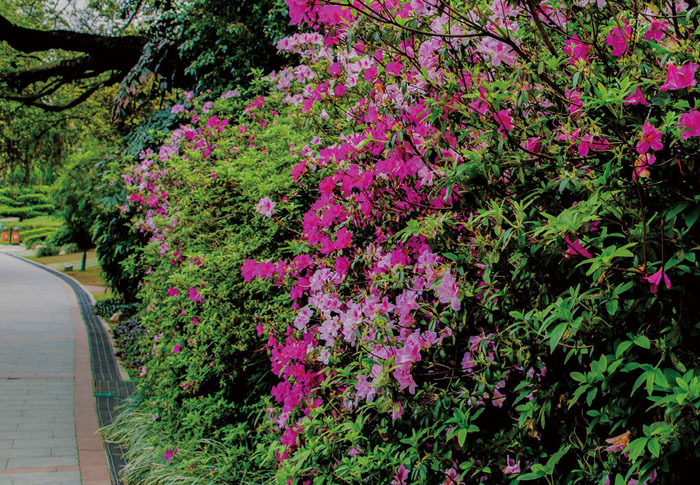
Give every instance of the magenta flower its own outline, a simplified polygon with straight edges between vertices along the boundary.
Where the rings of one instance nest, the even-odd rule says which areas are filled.
[[[655,40],[660,41],[665,33],[669,25],[668,21],[658,21],[654,20],[649,28],[646,32],[644,36],[645,40]]]
[[[641,90],[638,86],[636,90],[627,97],[624,102],[625,105],[635,105],[639,104],[644,105],[649,105],[648,101],[645,99]]]
[[[260,199],[256,207],[256,211],[261,214],[269,218],[275,213],[273,208],[277,205],[269,197],[265,197]]]
[[[177,288],[171,287],[169,287],[168,290],[168,295],[171,297],[177,296],[178,294],[178,292]]]
[[[342,68],[340,63],[338,62],[334,62],[329,66],[328,70],[331,75],[331,76],[336,77],[340,76],[342,72]]]
[[[650,148],[657,151],[662,149],[663,145],[660,141],[662,137],[662,133],[649,122],[645,122],[643,126],[643,130],[639,141],[636,147],[637,152],[640,154],[645,154]]]
[[[630,39],[632,28],[628,26],[626,20],[623,19],[621,22],[623,26],[622,32],[619,27],[616,27],[611,30],[606,37],[606,43],[612,47],[612,54],[618,57],[622,56],[627,49],[627,40]]]
[[[386,66],[386,72],[395,76],[400,76],[402,72],[403,66],[401,62],[389,62]]]
[[[168,464],[174,456],[178,451],[178,450],[179,449],[175,448],[172,450],[166,449],[165,453],[161,456],[165,459]]]
[[[174,354],[176,354],[180,352],[182,348],[182,344],[175,344],[172,350],[173,355]]]
[[[191,287],[188,292],[188,296],[190,300],[190,301],[202,303],[203,301],[201,294],[193,287]]]
[[[395,473],[394,478],[391,485],[406,485],[408,477],[408,471],[402,463]]]
[[[592,254],[582,246],[579,239],[573,242],[570,239],[568,235],[564,238],[567,245],[566,257],[575,256],[580,256],[586,258],[592,258]]]
[[[512,121],[510,114],[511,110],[507,109],[508,110],[502,110],[496,113],[495,113],[494,117],[498,126],[498,131],[502,133],[502,138],[506,138],[505,132],[509,131],[513,128]]]
[[[655,273],[651,275],[644,278],[650,285],[650,293],[654,295],[658,291],[662,278],[667,289],[670,289],[672,285],[668,277],[662,268]]]
[[[678,68],[672,63],[668,63],[667,77],[665,82],[660,89],[660,91],[673,90],[677,90],[696,85],[697,81],[695,78],[695,74],[699,66],[691,62],[684,65]]]
[[[690,112],[682,114],[680,118],[680,124],[676,126],[681,127],[686,129],[681,135],[681,139],[686,140],[691,136],[695,137],[700,135],[700,111],[691,108]]]
[[[569,65],[576,65],[580,59],[581,60],[588,64],[588,53],[591,47],[581,42],[577,34],[574,34],[571,39],[567,40],[563,49],[567,53],[569,54]]]

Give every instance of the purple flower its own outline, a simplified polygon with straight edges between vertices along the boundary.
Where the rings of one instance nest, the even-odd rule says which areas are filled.
[[[174,456],[178,451],[178,450],[179,449],[175,448],[172,450],[166,449],[165,453],[161,456],[165,459],[168,464]]]
[[[172,350],[173,355],[174,354],[179,353],[181,351],[182,345],[180,344],[175,344]]]
[[[169,287],[168,290],[168,295],[171,297],[177,296],[178,294],[178,292],[177,288],[171,287]]]

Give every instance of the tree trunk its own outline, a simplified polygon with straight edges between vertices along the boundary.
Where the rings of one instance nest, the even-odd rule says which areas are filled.
[[[80,272],[84,272],[86,268],[87,250],[84,250],[83,253]]]

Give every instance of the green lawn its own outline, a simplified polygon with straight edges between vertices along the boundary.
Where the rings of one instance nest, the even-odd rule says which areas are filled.
[[[94,249],[87,252],[86,270],[81,273],[80,268],[83,253],[81,252],[53,256],[39,257],[34,256],[28,257],[28,259],[53,268],[72,277],[84,285],[106,287],[107,283],[103,279]],[[111,292],[108,288],[105,292],[91,292],[97,301],[100,301],[111,297]],[[74,269],[66,271],[63,267],[68,264],[72,264]]]

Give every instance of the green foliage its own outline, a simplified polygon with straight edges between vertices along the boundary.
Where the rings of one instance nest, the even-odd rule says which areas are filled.
[[[56,241],[59,246],[73,241],[82,251],[93,247],[91,228],[94,222],[95,216],[94,186],[97,175],[95,166],[104,159],[106,155],[104,147],[95,140],[90,140],[71,153],[66,166],[53,188],[52,196],[56,203],[65,222],[60,241]]]
[[[124,476],[140,483],[167,481],[171,473],[199,476],[213,483],[254,483],[271,474],[249,457],[256,447],[267,439],[254,430],[262,422],[271,383],[266,356],[259,344],[255,326],[266,311],[276,307],[280,315],[289,313],[284,306],[284,292],[268,284],[245,284],[239,269],[247,258],[269,259],[292,253],[284,242],[294,230],[288,224],[297,216],[303,194],[297,191],[280,210],[279,223],[271,225],[252,209],[260,198],[267,196],[281,201],[282,195],[296,192],[287,174],[298,158],[288,148],[309,138],[308,132],[291,118],[271,112],[288,110],[277,100],[270,101],[260,119],[250,120],[243,112],[241,99],[217,100],[213,112],[240,124],[227,128],[224,134],[214,131],[207,134],[207,142],[214,148],[204,164],[201,150],[183,147],[178,155],[158,163],[158,170],[164,169],[168,175],[159,181],[177,215],[177,223],[167,230],[167,240],[153,240],[142,250],[139,265],[149,268],[138,295],[142,301],[138,327],[131,321],[121,334],[122,352],[139,375],[138,388],[145,401],[135,408],[143,416],[138,437],[122,429],[133,424],[113,425],[107,433],[113,440],[121,436],[132,449]],[[159,466],[166,448],[179,450],[168,469]],[[193,288],[201,294],[202,302],[191,301],[187,294]],[[133,333],[142,334],[137,345],[133,342]]]

